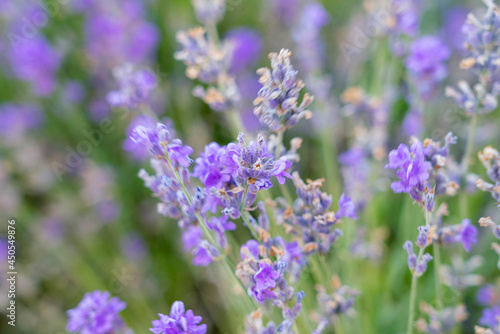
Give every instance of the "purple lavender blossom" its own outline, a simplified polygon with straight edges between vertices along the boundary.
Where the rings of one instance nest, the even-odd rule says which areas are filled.
[[[43,36],[37,36],[10,49],[7,55],[14,77],[30,83],[35,94],[41,96],[46,96],[52,93],[56,87],[56,75],[60,65],[61,59],[60,55]]]
[[[391,187],[395,193],[409,193],[412,198],[417,201],[421,201],[422,197],[420,193],[425,189],[425,181],[429,179],[429,171],[432,164],[425,160],[424,147],[420,141],[415,141],[409,149],[407,145],[401,144],[398,149],[390,152],[389,157],[389,161],[385,168],[396,169],[400,180],[392,183]]]
[[[250,255],[256,259],[260,258],[259,257],[259,243],[255,240],[251,239],[241,246],[240,251],[240,255],[242,260],[243,260]]]
[[[181,140],[177,138],[173,138],[167,126],[161,123],[157,123],[156,129],[152,129],[141,125],[137,126],[130,137],[135,143],[139,143],[144,145],[155,158],[160,159],[167,159],[175,166],[179,165],[187,168],[191,163],[189,156],[193,153],[193,149],[189,146],[183,146]]]
[[[228,220],[228,215],[223,215],[220,217],[213,217],[208,220],[207,225],[210,230],[214,232],[217,242],[219,246],[222,250],[226,250],[228,246],[226,234],[226,231],[233,231],[236,229],[236,225],[232,222]]]
[[[421,37],[412,43],[409,54],[405,61],[405,66],[410,72],[415,81],[418,90],[421,96],[424,100],[428,100],[432,95],[436,89],[439,83],[445,79],[447,75],[446,61],[450,55],[450,49],[437,37],[428,35]]]
[[[254,193],[262,189],[272,188],[271,177],[276,177],[280,184],[284,184],[286,178],[292,178],[288,171],[292,164],[285,156],[275,160],[272,154],[267,151],[267,143],[261,135],[258,136],[257,142],[251,141],[247,147],[244,134],[240,133],[238,137],[238,143],[230,143],[227,147],[226,153],[219,159],[225,168],[222,172],[230,175],[236,180],[237,184],[243,187],[248,186],[249,192]]]
[[[264,68],[259,69],[257,73],[262,76],[259,81],[263,86],[254,102],[254,114],[259,117],[261,123],[274,132],[278,132],[283,131],[294,126],[303,118],[309,119],[312,115],[310,111],[306,109],[313,102],[313,97],[306,93],[299,105],[298,102],[300,92],[305,86],[304,82],[296,77],[298,73],[293,67],[290,60],[291,55],[291,51],[283,49],[278,53],[270,53],[269,57],[272,69]]]
[[[267,299],[271,299],[276,297],[272,289],[276,287],[276,280],[280,277],[280,273],[272,268],[273,266],[265,262],[259,262],[259,270],[254,276],[256,284],[253,290],[254,296],[260,303]]]
[[[120,329],[124,329],[124,324],[119,314],[126,307],[126,303],[122,302],[116,297],[110,298],[110,292],[95,291],[85,294],[82,300],[76,308],[67,311],[69,318],[67,326],[67,330],[73,333],[92,334],[108,334]]]
[[[146,128],[155,129],[157,122],[153,117],[146,115],[142,114],[133,118],[129,125],[127,129],[127,138],[123,141],[122,148],[130,154],[132,158],[138,161],[143,161],[147,159],[150,155],[147,149],[142,145],[133,141],[131,137],[135,128],[139,126],[142,126]],[[168,128],[170,123],[166,122]],[[171,133],[174,130],[170,130]]]
[[[232,48],[230,73],[238,73],[256,63],[260,56],[262,48],[263,47],[261,37],[257,31],[249,28],[240,28],[229,31],[224,40],[230,43]]]
[[[172,304],[169,315],[159,314],[160,320],[153,320],[152,325],[153,327],[149,330],[155,334],[205,334],[207,331],[207,324],[199,324],[202,320],[202,316],[195,316],[192,310],[185,311],[184,303],[180,301],[177,301]]]
[[[231,176],[227,174],[223,173],[224,167],[221,162],[221,158],[226,154],[226,146],[221,147],[217,142],[213,142],[205,146],[204,152],[200,154],[200,157],[195,159],[196,164],[193,170],[193,176],[198,178],[202,184],[208,188],[215,187],[219,188],[223,186],[223,184],[231,180]]]
[[[113,74],[118,84],[118,90],[110,91],[107,95],[107,102],[113,107],[123,107],[131,109],[136,109],[140,104],[149,102],[151,91],[158,85],[154,74],[148,70],[142,70],[136,69],[131,63],[126,63],[114,69]]]

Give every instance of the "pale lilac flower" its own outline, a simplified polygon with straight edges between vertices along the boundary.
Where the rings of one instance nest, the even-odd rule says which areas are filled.
[[[118,86],[118,90],[110,91],[107,95],[107,102],[113,107],[123,107],[131,109],[136,109],[141,103],[147,103],[150,99],[150,95],[153,89],[157,86],[157,82],[154,73],[148,70],[136,69],[134,65],[130,63],[126,63],[113,69],[113,74]]]
[[[304,82],[296,77],[298,73],[293,67],[290,60],[291,55],[291,51],[283,49],[278,53],[270,53],[269,57],[272,69],[266,68],[259,69],[257,73],[262,76],[259,81],[262,86],[257,97],[254,102],[254,114],[259,117],[261,123],[274,132],[283,131],[294,126],[303,118],[309,119],[312,115],[310,111],[306,109],[313,102],[313,97],[306,93],[299,105],[298,101],[301,91],[305,86]]]

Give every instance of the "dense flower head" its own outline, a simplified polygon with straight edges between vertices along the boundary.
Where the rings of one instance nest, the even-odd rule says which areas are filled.
[[[259,69],[257,73],[261,76],[259,80],[262,86],[254,103],[254,114],[259,117],[261,123],[274,132],[278,132],[294,126],[303,118],[309,119],[312,115],[310,111],[305,109],[313,102],[313,97],[306,93],[303,98],[302,102],[298,104],[300,92],[305,86],[304,82],[296,77],[298,73],[293,67],[290,60],[291,55],[291,51],[283,49],[278,53],[269,53],[272,69],[266,68]]]
[[[184,302],[177,301],[172,304],[169,315],[159,314],[160,319],[152,322],[153,327],[149,330],[155,334],[205,334],[207,331],[207,324],[200,324],[203,317],[194,315],[193,310],[185,310]]]
[[[389,153],[389,161],[385,168],[396,169],[399,180],[392,183],[391,187],[395,193],[409,193],[412,198],[418,201],[422,199],[420,192],[424,191],[425,187],[425,183],[429,178],[429,171],[431,167],[431,163],[426,161],[425,157],[423,144],[419,141],[415,141],[410,147],[404,144],[400,144],[397,150],[394,150]]]
[[[443,195],[454,196],[459,187],[457,183],[452,180],[448,174],[447,163],[448,163],[450,146],[456,143],[457,138],[450,132],[445,136],[444,145],[427,138],[423,143],[415,138],[410,139],[412,143],[410,147],[404,144],[400,145],[397,150],[392,150],[389,154],[389,161],[385,168],[395,169],[399,180],[392,183],[391,187],[395,193],[409,193],[411,198],[413,199],[428,211],[434,211],[434,197],[437,195]]]
[[[450,50],[437,36],[423,36],[413,42],[410,48],[409,54],[405,61],[405,67],[409,70],[415,81],[416,86],[423,99],[430,99],[438,84],[446,78],[447,74],[446,61],[450,56]]]
[[[148,70],[144,70],[136,69],[134,65],[130,63],[126,63],[117,67],[113,71],[114,77],[118,84],[118,90],[110,91],[107,95],[107,102],[113,107],[125,107],[130,109],[137,108],[140,104],[148,102],[152,91],[157,85],[156,79],[154,74]]]
[[[283,221],[289,233],[300,236],[303,244],[302,248],[305,254],[310,255],[317,252],[327,253],[343,232],[337,226],[340,222],[341,218],[346,217],[356,219],[355,211],[356,207],[350,198],[343,193],[338,202],[339,209],[336,213],[329,210],[332,203],[332,197],[326,193],[322,192],[320,188],[322,184],[323,180],[307,180],[307,184],[302,180],[297,172],[293,173],[293,181],[296,188],[298,197],[294,202],[292,207],[287,207],[283,214]]]
[[[110,334],[124,327],[123,322],[119,314],[126,307],[126,303],[122,302],[116,297],[110,298],[110,292],[95,291],[85,294],[82,300],[76,308],[67,311],[69,318],[67,326],[67,330],[72,333],[91,334]]]
[[[296,292],[289,282],[295,278],[295,266],[302,258],[301,250],[292,243],[287,243],[280,237],[271,238],[268,232],[261,229],[262,241],[250,240],[241,247],[240,252],[242,261],[237,265],[236,275],[243,283],[247,287],[249,295],[254,297],[260,303],[265,303],[271,301],[273,305],[281,309],[284,322],[277,327],[279,332],[285,328],[289,328],[293,324],[293,320],[299,315],[302,305],[302,301],[305,295],[303,291]],[[253,327],[249,325],[252,329],[259,328],[263,330],[261,323],[253,323]],[[265,331],[258,333],[268,333]]]
[[[280,184],[284,184],[286,178],[292,178],[288,171],[292,164],[285,156],[275,160],[272,154],[268,153],[267,144],[262,135],[258,135],[257,142],[251,141],[247,146],[245,142],[245,135],[241,132],[238,138],[238,143],[231,143],[227,145],[226,153],[219,159],[224,167],[223,173],[231,175],[239,186],[244,188],[248,187],[249,192],[254,193],[262,189],[267,189],[272,187],[271,178],[276,177]]]

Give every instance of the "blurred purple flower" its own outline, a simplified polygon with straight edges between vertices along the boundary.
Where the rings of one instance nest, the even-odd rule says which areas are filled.
[[[38,127],[43,123],[44,119],[42,111],[34,106],[26,104],[21,104],[7,103],[0,106],[0,135],[6,139],[15,139],[23,135],[28,131],[32,130]]]
[[[232,45],[232,53],[230,71],[232,73],[237,73],[255,64],[259,58],[263,47],[261,37],[256,30],[248,28],[238,28],[228,32],[225,39],[227,41]]]
[[[82,300],[76,308],[67,311],[69,318],[68,323],[66,328],[69,332],[76,333],[109,334],[116,330],[122,329],[124,325],[119,313],[126,308],[126,303],[122,302],[116,297],[110,298],[110,292],[95,291],[85,294]]]
[[[486,326],[492,329],[498,329],[500,325],[500,306],[499,306],[494,305],[496,306],[494,306],[490,308],[484,309],[481,317],[479,320],[479,324],[482,325]]]
[[[350,197],[345,195],[343,192],[338,201],[338,204],[339,208],[336,213],[336,218],[339,219],[343,217],[351,218],[353,219],[357,219],[356,212],[356,207],[354,203]]]
[[[451,47],[458,51],[463,53],[465,51],[465,47],[464,42],[465,36],[462,31],[462,28],[466,21],[467,16],[470,11],[468,8],[459,5],[451,8],[445,12],[444,24],[442,34],[443,40]]]
[[[10,48],[7,55],[13,75],[18,79],[29,82],[31,85],[35,94],[41,96],[46,96],[52,93],[56,87],[56,78],[57,72],[60,66],[61,56],[50,44],[44,37],[39,35]]]
[[[139,126],[145,126],[143,127],[154,129],[156,126],[156,120],[152,117],[148,115],[142,114],[133,118],[129,125],[127,129],[127,138],[123,141],[122,148],[129,153],[135,160],[139,161],[143,161],[147,159],[150,155],[143,145],[134,142],[130,137],[133,133],[134,129]]]
[[[412,43],[409,54],[404,63],[406,67],[410,72],[415,81],[415,84],[422,98],[426,100],[430,98],[435,90],[438,84],[446,78],[447,74],[446,62],[450,55],[450,50],[438,37],[427,35],[419,38]]]
[[[118,90],[110,91],[107,95],[107,102],[113,107],[123,107],[131,109],[135,109],[142,103],[147,103],[150,99],[151,91],[157,86],[157,82],[154,73],[148,70],[142,69],[136,69],[134,65],[130,63],[126,63],[112,70],[118,85]]]

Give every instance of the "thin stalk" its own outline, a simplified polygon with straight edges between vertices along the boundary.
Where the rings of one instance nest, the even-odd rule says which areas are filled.
[[[477,116],[478,115],[474,114],[471,117],[471,122],[468,135],[467,142],[466,150],[462,160],[461,165],[462,172],[463,174],[467,173],[469,165],[470,165],[470,156],[474,147],[474,142],[475,132],[477,125]]]
[[[466,150],[462,159],[461,164],[462,180],[462,184],[465,185],[466,179],[466,174],[467,174],[471,159],[471,155],[474,147],[474,140],[475,132],[477,125],[477,115],[473,114],[471,117],[471,121],[469,129],[468,137],[467,139]],[[460,192],[459,200],[460,202],[460,213],[462,218],[466,218],[468,214],[466,193],[465,186]]]
[[[441,262],[440,259],[440,249],[439,244],[435,243],[433,244],[434,262],[435,281],[436,289],[436,297],[438,302],[437,307],[439,309],[443,308],[443,303],[442,292],[440,276],[439,270]]]
[[[414,271],[412,275],[411,289],[409,305],[409,314],[408,321],[407,334],[413,334],[415,311],[416,297],[417,289],[418,277]],[[424,247],[420,247],[420,248],[416,263],[419,263],[425,251]],[[428,227],[430,218],[428,212],[426,212],[425,215],[426,223]]]
[[[277,139],[275,157],[277,159],[279,159],[281,155],[281,147],[283,144],[283,140],[284,130],[277,132]],[[292,204],[293,202],[292,196],[291,196],[289,191],[285,184],[280,184],[280,189],[283,196],[289,204]]]
[[[415,311],[416,298],[417,288],[418,276],[414,273],[412,273],[411,293],[410,296],[409,312],[408,325],[407,333],[409,334],[413,334],[414,321]],[[421,259],[422,257],[424,252],[424,248],[420,248],[419,255],[418,253],[417,264]]]

